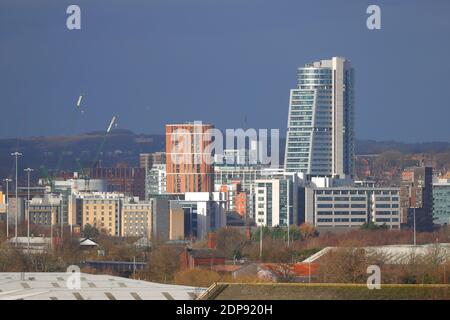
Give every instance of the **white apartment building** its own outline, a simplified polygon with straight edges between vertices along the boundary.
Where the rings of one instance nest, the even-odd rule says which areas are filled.
[[[166,193],[166,164],[154,164],[150,169],[146,170],[146,177],[145,186],[146,200],[150,199],[152,195],[162,194]]]
[[[258,226],[267,226],[271,227],[280,226],[285,226],[294,224],[294,215],[296,215],[297,209],[297,189],[296,180],[288,177],[279,178],[259,179],[255,181],[255,221]]]

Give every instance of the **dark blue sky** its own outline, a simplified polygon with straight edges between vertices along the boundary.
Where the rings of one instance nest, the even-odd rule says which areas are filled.
[[[0,137],[67,134],[106,129],[113,114],[118,116],[118,127],[141,133],[163,133],[165,123],[194,120],[211,122],[220,128],[238,128],[243,126],[245,116],[249,127],[286,129],[289,91],[296,83],[296,67],[308,62],[337,55],[349,58],[356,70],[356,133],[358,138],[389,139],[404,141],[450,141],[450,41],[450,0],[419,1],[409,0],[372,1],[350,0],[309,1],[291,0],[160,0],[138,1],[94,0],[86,1],[0,0]],[[382,15],[382,30],[371,31],[366,28],[366,9],[369,4],[380,4]],[[70,3],[81,6],[82,31],[66,30],[66,8]],[[74,108],[79,94],[83,94],[84,117]]]

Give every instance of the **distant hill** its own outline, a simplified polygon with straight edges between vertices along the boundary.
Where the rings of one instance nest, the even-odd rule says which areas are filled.
[[[5,177],[14,173],[14,163],[10,154],[17,150],[23,154],[19,164],[20,168],[31,167],[38,171],[40,176],[45,175],[45,171],[50,170],[67,170],[65,171],[79,170],[80,166],[87,167],[92,165],[95,160],[101,161],[103,166],[112,166],[119,162],[126,162],[132,166],[138,166],[140,153],[162,151],[165,147],[165,139],[164,135],[156,135],[136,134],[131,131],[125,130],[114,130],[107,135],[103,132],[92,132],[80,135],[66,136],[34,137],[30,137],[14,139],[0,139],[0,177]]]
[[[165,136],[156,134],[137,134],[132,131],[116,129],[107,135],[102,131],[93,132],[77,135],[67,136],[29,137],[13,139],[0,139],[0,179],[14,174],[14,162],[10,154],[17,150],[24,154],[20,159],[20,171],[27,167],[35,169],[34,176],[45,176],[45,172],[51,170],[78,171],[80,166],[87,167],[92,165],[94,161],[99,160],[103,166],[113,166],[120,162],[125,162],[132,166],[139,166],[139,153],[163,151],[165,147]],[[356,144],[356,154],[377,154],[387,151],[395,150],[404,153],[427,153],[450,152],[450,143],[446,142],[414,143],[409,144],[400,142],[390,141],[358,140]],[[280,160],[284,155],[285,139],[280,140]]]
[[[392,141],[359,140],[358,140],[356,144],[356,155],[369,154],[377,154],[382,153],[388,151],[398,151],[402,153],[408,154],[427,153],[437,153],[450,152],[450,142],[437,142],[415,143],[407,143]]]

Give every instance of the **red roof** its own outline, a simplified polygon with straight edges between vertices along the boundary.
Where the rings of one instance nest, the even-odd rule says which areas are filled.
[[[271,263],[267,263],[262,265],[261,266],[261,267],[269,270],[272,272],[276,273],[280,272],[279,266],[283,265],[289,268],[290,273],[295,276],[302,277],[306,277],[310,275],[310,274],[313,276],[317,274],[318,266],[317,264],[311,263],[312,264],[306,263],[285,264]]]
[[[311,271],[311,275],[313,275],[317,274],[318,266],[318,264],[310,263],[312,264],[306,263],[296,263],[295,265],[294,263],[293,272],[298,276],[308,276],[310,273]]]

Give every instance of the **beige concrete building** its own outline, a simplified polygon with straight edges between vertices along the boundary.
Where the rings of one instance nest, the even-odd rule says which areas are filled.
[[[170,206],[170,214],[169,221],[170,219],[169,230],[169,240],[184,240],[185,236],[184,229],[184,210],[181,205],[177,202],[173,201]]]
[[[137,201],[137,199],[133,198],[126,200],[122,207],[121,222],[121,235],[124,236],[146,237],[151,240],[152,228],[152,200],[148,201]]]
[[[119,193],[91,193],[90,195],[86,195],[83,197],[82,208],[82,224],[83,228],[87,223],[95,227],[100,230],[105,230],[109,235],[116,236],[121,236],[121,229],[120,225],[121,221],[122,202],[124,198],[124,195]]]
[[[1,190],[0,192],[0,221],[6,221],[6,207],[5,196]]]

